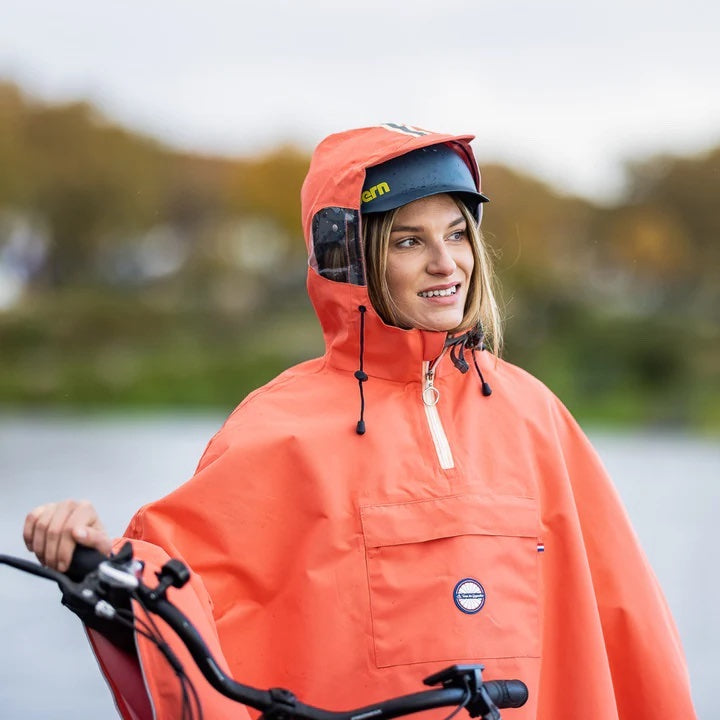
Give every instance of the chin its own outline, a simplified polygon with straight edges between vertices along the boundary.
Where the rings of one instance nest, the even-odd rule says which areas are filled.
[[[456,328],[461,324],[463,319],[462,315],[459,316],[445,317],[426,318],[413,325],[430,331],[441,332],[447,332]]]

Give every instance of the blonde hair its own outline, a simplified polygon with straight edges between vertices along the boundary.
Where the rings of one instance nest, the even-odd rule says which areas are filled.
[[[476,219],[463,202],[452,196],[467,223],[467,231],[474,259],[474,265],[469,284],[464,314],[460,325],[450,330],[449,334],[458,334],[480,326],[484,334],[484,344],[498,357],[502,346],[502,327],[500,311],[496,298],[495,277],[489,252]],[[363,243],[365,250],[367,282],[371,304],[386,324],[409,329],[403,322],[390,292],[387,280],[387,261],[391,231],[398,208],[384,213],[363,215]]]

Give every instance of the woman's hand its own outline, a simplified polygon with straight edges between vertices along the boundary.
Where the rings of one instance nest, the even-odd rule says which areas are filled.
[[[41,563],[51,568],[64,572],[68,569],[74,549],[77,543],[93,548],[106,555],[111,551],[111,540],[107,534],[92,504],[87,501],[66,500],[61,502],[42,505],[32,510],[26,517],[23,532],[24,541],[28,549],[35,553]]]

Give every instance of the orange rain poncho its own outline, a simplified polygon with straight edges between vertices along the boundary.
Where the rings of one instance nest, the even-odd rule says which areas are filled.
[[[562,404],[537,379],[483,351],[476,358],[493,395],[485,397],[475,370],[461,374],[445,353],[433,379],[440,396],[435,407],[422,402],[427,364],[443,353],[444,334],[386,326],[372,309],[365,285],[330,280],[318,272],[319,217],[340,218],[339,236],[348,268],[359,272],[356,228],[365,168],[422,146],[448,141],[475,167],[467,136],[453,137],[390,125],[332,135],[317,148],[303,191],[303,220],[311,261],[307,286],[324,331],[326,355],[291,368],[245,399],[209,444],[193,478],[166,497],[139,510],[126,531],[151,568],[168,556],[183,558],[194,571],[192,586],[169,595],[188,612],[237,680],[260,687],[287,686],[304,702],[339,710],[422,689],[420,679],[452,663],[483,663],[485,679],[518,677],[528,685],[530,698],[524,709],[502,711],[509,720],[694,718],[686,667],[678,636],[660,589],[618,497],[593,448]],[[142,669],[158,718],[178,718],[178,681],[155,650],[138,638]],[[208,718],[243,717],[244,709],[221,698],[195,673]],[[123,678],[109,667],[106,650],[96,647],[125,717],[136,717],[127,706]],[[363,363],[366,434],[356,433],[361,334],[364,341]]]

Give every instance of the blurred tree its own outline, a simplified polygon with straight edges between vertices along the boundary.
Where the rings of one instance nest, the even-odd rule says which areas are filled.
[[[296,257],[305,255],[305,248],[302,237],[300,202],[300,190],[309,165],[309,155],[292,146],[284,145],[267,154],[252,160],[236,164],[227,189],[228,203],[242,214],[262,215],[272,217],[283,231],[289,243],[287,250],[288,255]]]
[[[628,165],[630,198],[633,208],[651,207],[664,217],[664,240],[670,260],[666,269],[672,273],[670,285],[674,291],[666,300],[680,312],[692,309],[717,323],[720,319],[720,215],[717,211],[717,203],[720,196],[720,147],[699,155],[685,158],[661,156]]]
[[[32,181],[32,177],[25,162],[21,139],[26,101],[18,87],[12,84],[0,81],[0,169],[0,204],[15,208],[24,206],[27,202]]]
[[[137,231],[151,224],[157,213],[163,186],[167,180],[161,161],[162,152],[158,143],[137,137],[108,123],[90,106],[83,102],[55,107],[31,109],[26,117],[21,140],[26,164],[35,179],[31,202],[35,209],[45,215],[51,229],[51,243],[44,281],[55,287],[94,282],[96,252],[106,238]]]

